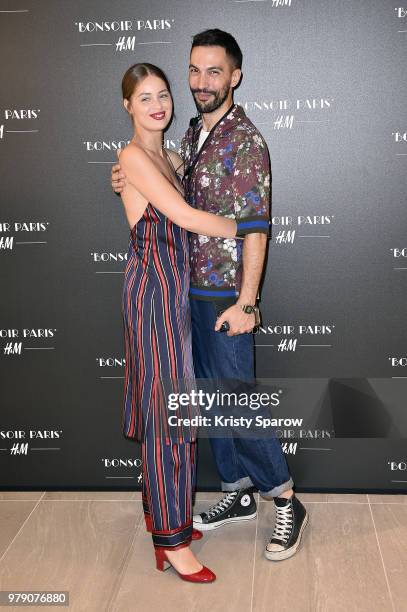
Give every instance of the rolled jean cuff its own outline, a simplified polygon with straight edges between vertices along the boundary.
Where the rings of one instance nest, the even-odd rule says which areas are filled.
[[[221,487],[223,492],[228,492],[237,491],[241,489],[245,489],[254,486],[250,477],[246,476],[232,483],[221,482]]]
[[[291,477],[290,478],[290,479],[282,484],[275,487],[269,491],[263,492],[265,491],[259,491],[260,496],[264,499],[269,500],[280,495],[285,491],[289,490],[293,487],[294,483]]]

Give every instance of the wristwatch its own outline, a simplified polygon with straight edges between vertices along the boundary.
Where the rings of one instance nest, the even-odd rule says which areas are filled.
[[[252,305],[242,304],[244,305],[240,305],[241,309],[247,314],[251,314],[254,313],[255,315],[255,326],[259,325],[260,323],[260,313],[259,309],[256,305]]]

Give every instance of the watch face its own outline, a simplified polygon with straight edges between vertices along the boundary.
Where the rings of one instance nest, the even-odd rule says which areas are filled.
[[[246,314],[250,314],[254,312],[255,309],[256,308],[250,305],[245,305],[244,307],[244,311]]]

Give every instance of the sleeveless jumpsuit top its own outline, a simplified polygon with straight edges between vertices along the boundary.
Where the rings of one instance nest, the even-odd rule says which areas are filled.
[[[176,407],[178,402],[169,404],[169,398],[180,393],[190,392],[195,384],[192,355],[190,307],[188,298],[190,273],[188,233],[155,208],[152,204],[148,203],[143,215],[131,230],[122,296],[122,312],[124,327],[125,365],[124,403],[122,417],[122,430],[125,437],[143,441],[148,434],[167,444],[189,442],[196,440],[196,428],[186,420],[197,414],[196,408],[190,405]],[[174,421],[168,417],[176,417]]]

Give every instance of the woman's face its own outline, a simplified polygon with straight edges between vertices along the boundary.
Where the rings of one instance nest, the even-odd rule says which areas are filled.
[[[128,112],[132,115],[133,123],[138,127],[142,127],[149,131],[162,130],[167,126],[171,118],[173,108],[173,104],[171,96],[165,83],[162,79],[154,75],[147,75],[138,85],[133,92],[129,100],[124,100],[124,105]]]

